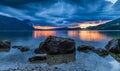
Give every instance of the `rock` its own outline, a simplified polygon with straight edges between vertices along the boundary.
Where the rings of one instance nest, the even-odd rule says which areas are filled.
[[[75,52],[75,41],[73,39],[60,37],[53,36],[49,36],[43,43],[41,47],[38,48],[42,49],[41,48],[45,50],[46,52],[46,53],[55,55],[56,54],[64,54],[71,53]]]
[[[47,55],[47,60],[46,61],[48,65],[56,65],[65,63],[66,64],[71,62],[75,62],[76,60],[76,53],[75,52],[73,53],[66,54],[52,55]]]
[[[7,40],[3,41],[0,41],[0,52],[8,52],[10,49],[11,45],[11,41]]]
[[[3,41],[0,41],[0,48],[10,48],[11,46],[11,41],[7,40]]]
[[[88,52],[94,49],[94,47],[85,45],[80,45],[82,46],[78,46],[77,50],[80,51],[84,52]]]
[[[104,57],[108,55],[109,54],[108,51],[104,50],[106,49],[99,48],[94,50],[93,51],[100,56]]]
[[[58,67],[55,67],[55,69],[58,69]]]
[[[110,53],[110,54],[113,58],[119,62],[120,62],[120,54]]]
[[[30,63],[31,62],[34,62],[46,60],[48,58],[45,56],[35,56],[31,58],[29,58]]]
[[[9,40],[5,40],[4,42],[9,45],[11,45],[11,41]]]
[[[120,39],[112,39],[112,41],[111,39],[105,47],[109,52],[115,53],[119,54],[120,52]]]
[[[25,52],[30,50],[29,47],[25,46],[14,46],[11,48],[16,48],[20,50],[21,52]]]
[[[43,44],[43,42],[41,42],[39,48],[36,48],[34,52],[37,54],[45,54],[47,52],[41,47]]]
[[[37,54],[45,54],[47,52],[42,48],[37,48],[37,50],[36,48],[34,52]]]

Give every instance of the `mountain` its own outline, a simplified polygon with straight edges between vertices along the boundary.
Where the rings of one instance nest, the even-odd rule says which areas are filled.
[[[65,27],[61,27],[63,28],[59,28],[47,29],[35,29],[38,30],[81,30],[81,28],[79,27],[73,28]]]
[[[28,20],[22,21],[15,18],[5,16],[1,15],[0,16],[0,30],[3,30],[1,31],[6,30],[33,30],[34,28],[28,24]]]
[[[62,27],[64,28],[57,28],[53,30],[81,30],[81,28],[80,27],[72,28],[66,27]]]
[[[116,19],[112,21],[108,22],[104,24],[99,25],[97,26],[89,27],[86,29],[93,30],[120,30],[120,18]]]

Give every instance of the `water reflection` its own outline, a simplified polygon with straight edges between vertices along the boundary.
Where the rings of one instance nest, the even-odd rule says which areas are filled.
[[[106,36],[102,34],[97,31],[69,31],[68,34],[69,36],[80,37],[78,38],[84,41],[101,41],[105,39],[106,37]]]
[[[114,30],[110,30],[108,31],[99,31],[100,33],[112,38],[120,38],[120,31],[119,30],[113,31]]]
[[[75,53],[71,53],[71,54],[57,55],[49,55],[47,56],[48,60],[47,58],[47,62],[49,65],[60,64],[65,63],[74,62],[76,59],[76,54]]]
[[[0,52],[9,52],[10,50],[10,48],[0,48]]]
[[[38,61],[32,61],[33,64],[46,63],[50,65],[54,65],[59,64],[72,62],[76,61],[76,53],[72,53],[70,54],[55,55],[47,55],[47,60],[40,61],[42,60]]]
[[[97,31],[82,31],[76,30],[74,31],[66,31],[68,32],[64,31],[34,31],[33,36],[34,34],[34,38],[49,37],[47,36],[53,35],[51,36],[57,35],[61,35],[61,32],[64,33],[65,36],[65,34],[69,36],[67,37],[75,37],[81,39],[79,40],[88,41],[101,41],[107,38],[106,37],[104,34],[103,34]]]
[[[21,31],[17,32],[18,31],[11,32],[7,31],[9,32],[0,32],[0,40],[15,40],[22,39],[20,40],[24,39],[28,39],[32,37],[32,33],[34,32],[30,31],[26,32],[23,31],[19,32]]]
[[[53,36],[56,35],[56,31],[34,31],[33,36],[34,34],[34,38],[47,37],[51,35]]]

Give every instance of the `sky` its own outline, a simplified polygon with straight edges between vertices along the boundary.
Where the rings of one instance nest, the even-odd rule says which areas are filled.
[[[0,15],[4,15],[6,16],[13,17],[17,18],[21,20],[29,19],[30,20],[36,24],[38,24],[44,26],[48,26],[46,25],[53,26],[66,26],[77,25],[74,23],[78,22],[90,20],[109,20],[117,18],[119,18],[120,14],[119,12],[120,10],[118,5],[120,4],[120,1],[114,0],[82,0],[0,0]]]
[[[113,3],[116,3],[117,0],[106,0],[111,2]]]

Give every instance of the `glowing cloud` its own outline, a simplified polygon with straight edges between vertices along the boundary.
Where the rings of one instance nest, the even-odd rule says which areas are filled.
[[[113,4],[117,2],[117,0],[106,0],[112,2]]]

